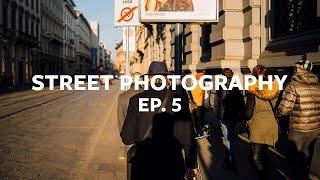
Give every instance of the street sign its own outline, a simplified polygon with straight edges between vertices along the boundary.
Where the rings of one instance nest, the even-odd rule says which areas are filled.
[[[173,23],[192,22],[218,22],[218,15],[219,9],[218,0],[141,0],[140,7],[140,12],[141,14],[140,21],[144,23],[153,22],[169,22]]]
[[[139,4],[139,0],[115,0],[115,26],[138,26],[140,25],[139,20],[139,7],[138,9]]]
[[[134,52],[135,50],[135,42],[136,44],[135,37],[135,27],[123,27],[123,51],[126,51],[127,49],[126,44],[127,40],[128,40],[128,42],[130,43],[127,46],[129,46],[129,52]],[[127,38],[128,35],[129,37],[129,39],[128,39]]]

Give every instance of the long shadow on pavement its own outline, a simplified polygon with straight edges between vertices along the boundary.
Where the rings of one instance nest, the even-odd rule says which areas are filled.
[[[235,168],[231,168],[225,163],[226,155],[226,151],[223,142],[221,132],[222,131],[216,130],[214,134],[206,139],[199,140],[198,143],[199,153],[198,157],[201,170],[203,178],[199,179],[210,180],[212,179],[217,180],[254,180],[259,179],[258,174],[252,165],[250,159],[250,144],[244,140],[240,139],[235,140],[235,142],[231,144],[231,148],[233,148],[233,152],[235,164]],[[267,167],[269,167],[267,179],[278,180],[292,179],[289,170],[287,161],[273,152],[268,151],[268,159],[270,160]]]

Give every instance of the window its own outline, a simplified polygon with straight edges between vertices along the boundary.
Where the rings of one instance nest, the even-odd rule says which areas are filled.
[[[272,6],[274,15],[273,17],[274,23],[272,30],[272,38],[275,38],[294,33],[301,32],[307,30],[318,28],[320,27],[320,21],[318,16],[317,18],[317,1],[315,0],[273,0]]]
[[[2,12],[3,22],[4,28],[7,28],[8,24],[8,3],[6,2],[5,1],[2,7]]]
[[[19,17],[18,19],[19,23],[18,21],[19,25],[19,32],[23,32],[23,11],[21,8],[19,11],[19,16],[17,17]]]
[[[34,0],[31,0],[31,8],[34,9]]]
[[[16,30],[16,10],[13,6],[11,12],[11,28],[12,30]]]
[[[28,34],[29,34],[29,16],[27,13],[25,16],[25,33]]]
[[[31,21],[31,33],[32,37],[35,37],[35,23],[33,18]]]
[[[212,60],[211,59],[212,53],[210,41],[210,36],[212,31],[212,27],[209,23],[208,25],[205,25],[201,26],[202,33],[201,42],[202,55],[201,60],[203,62]]]
[[[289,55],[298,55],[309,52],[313,52],[318,51],[318,46],[320,42],[320,18],[317,13],[317,7],[320,2],[320,0],[271,0],[271,10],[269,18],[271,34],[271,39],[266,49],[273,52],[285,52]]]
[[[39,0],[36,0],[36,12],[39,12]]]
[[[36,23],[35,33],[36,35],[37,40],[39,37],[39,25],[40,27],[39,23],[40,24],[38,20]]]

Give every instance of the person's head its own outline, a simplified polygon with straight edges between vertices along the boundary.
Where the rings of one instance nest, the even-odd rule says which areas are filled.
[[[222,71],[222,75],[226,76],[229,80],[230,79],[232,78],[234,74],[232,70],[229,68],[224,68]]]
[[[309,62],[311,61],[305,60],[301,60],[297,62],[297,64],[296,62],[294,66],[295,68],[295,72],[298,73],[311,72],[313,68],[313,63]]]
[[[161,75],[165,76],[170,74],[169,73],[166,63],[161,61],[153,61],[150,65],[148,71],[148,73],[146,75],[150,76],[149,77],[150,80],[153,76],[157,75]],[[160,83],[162,82],[158,79],[156,83]],[[167,82],[168,84],[168,81]]]
[[[269,74],[267,68],[262,65],[257,65],[257,66],[253,68],[252,75],[256,77],[257,78],[260,76],[262,76],[266,78]]]
[[[198,70],[196,76],[197,81],[198,80],[203,76],[205,75],[205,71],[203,70]]]
[[[140,78],[141,74],[140,72],[134,72],[136,73],[132,73],[131,76],[133,78],[137,76],[139,76]]]

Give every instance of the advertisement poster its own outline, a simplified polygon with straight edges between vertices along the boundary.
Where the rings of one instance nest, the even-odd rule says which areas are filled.
[[[140,21],[143,22],[218,22],[218,0],[141,0],[140,7],[141,18]]]

